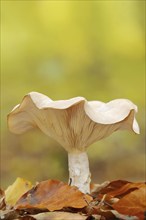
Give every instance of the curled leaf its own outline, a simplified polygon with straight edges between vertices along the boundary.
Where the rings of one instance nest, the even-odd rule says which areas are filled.
[[[115,180],[111,182],[106,186],[102,189],[101,188],[100,194],[109,194],[110,193],[111,194],[117,190],[119,190],[120,189],[128,183],[131,183],[125,180]]]
[[[132,191],[133,191],[141,187],[141,186],[145,186],[144,185],[143,183],[128,183],[124,185],[123,186],[108,193],[108,195],[115,197],[119,197],[120,195],[120,197],[125,195],[131,192]]]
[[[43,181],[41,182],[26,193],[22,196],[16,204],[15,208],[18,209],[27,209],[32,208],[43,209],[47,209],[51,211],[58,210],[60,210],[65,207],[80,208],[82,208],[88,205],[88,203],[92,200],[92,196],[86,195],[81,192],[75,187],[74,186],[70,186],[64,183],[57,180],[46,180],[48,181]]]

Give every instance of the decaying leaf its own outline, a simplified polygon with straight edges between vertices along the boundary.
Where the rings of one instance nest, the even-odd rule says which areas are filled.
[[[30,189],[32,188],[32,186],[31,182],[28,181],[18,177],[15,182],[6,189],[5,194],[5,200],[6,204],[10,206],[14,206],[15,204],[21,196],[25,193]]]
[[[20,198],[16,204],[15,208],[18,209],[25,209],[32,208],[43,209],[47,209],[51,211],[58,210],[60,210],[65,207],[80,208],[86,207],[91,200],[92,202],[92,197],[84,194],[77,189],[77,187],[71,186],[57,180],[46,180],[48,181],[43,181],[41,182],[26,193]]]

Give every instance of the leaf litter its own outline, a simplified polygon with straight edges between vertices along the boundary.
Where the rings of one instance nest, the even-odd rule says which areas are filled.
[[[115,219],[124,220],[145,220],[146,200],[146,184],[142,182],[137,182],[135,183],[124,180],[116,180],[111,182],[107,181],[101,184],[91,184],[91,194],[85,194],[78,190],[76,186],[71,186],[58,180],[48,180],[40,182],[33,186],[30,182],[21,178],[17,178],[15,182],[4,191],[0,189],[0,219],[11,220],[65,220],[63,219],[72,220],[117,220]]]

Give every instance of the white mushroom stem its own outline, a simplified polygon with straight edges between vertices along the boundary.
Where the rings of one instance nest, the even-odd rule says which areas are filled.
[[[72,153],[68,153],[68,157],[69,171],[69,176],[70,184],[75,186],[78,187],[79,190],[84,193],[90,193],[90,180],[91,182],[90,175],[89,164],[88,157],[86,152],[82,152],[80,153],[76,153],[78,154]]]

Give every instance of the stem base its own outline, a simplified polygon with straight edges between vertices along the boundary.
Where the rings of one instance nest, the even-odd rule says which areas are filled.
[[[90,193],[90,180],[91,182],[90,175],[89,164],[88,157],[86,152],[81,152],[83,153],[74,154],[76,153],[68,153],[68,157],[69,171],[69,179],[71,183],[71,185],[77,186],[80,191],[84,193]]]

